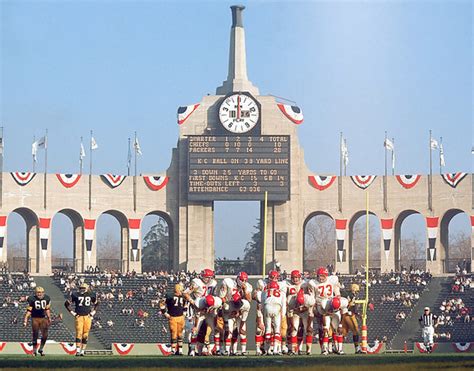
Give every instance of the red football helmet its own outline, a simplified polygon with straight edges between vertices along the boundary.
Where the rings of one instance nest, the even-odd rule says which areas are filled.
[[[243,272],[239,272],[237,276],[237,282],[240,287],[241,285],[241,284],[248,281],[248,275],[247,273],[242,271]]]
[[[269,272],[268,276],[269,280],[273,281],[277,281],[279,277],[279,273],[275,270],[273,270]]]
[[[202,280],[206,283],[208,283],[214,276],[214,271],[210,269],[204,269],[201,273],[200,275]]]
[[[320,282],[324,282],[329,275],[327,268],[323,267],[321,267],[317,269],[316,273]]]
[[[210,307],[214,306],[215,300],[214,302],[214,297],[212,295],[208,295],[205,297],[207,306]]]
[[[339,297],[333,297],[331,301],[331,306],[334,311],[339,310],[341,305],[341,302]]]
[[[300,282],[302,276],[299,270],[293,270],[291,273],[291,281],[296,284]]]
[[[240,302],[242,298],[241,297],[240,293],[238,292],[237,292],[233,294],[232,299],[234,303],[236,303]]]
[[[275,281],[270,281],[268,285],[268,288],[271,289],[279,289],[279,286],[277,282]]]
[[[297,294],[297,302],[299,305],[303,305],[305,300],[304,294],[304,290],[302,289],[300,289]]]

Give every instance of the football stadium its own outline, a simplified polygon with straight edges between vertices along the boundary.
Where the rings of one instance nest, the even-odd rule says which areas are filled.
[[[464,125],[458,132],[442,121],[422,133],[424,142],[397,168],[399,143],[391,135],[419,135],[420,129],[401,119],[377,132],[368,124],[355,129],[341,124],[304,131],[305,118],[324,117],[317,106],[331,107],[332,94],[313,104],[310,90],[322,90],[336,80],[337,68],[363,55],[365,75],[353,77],[361,86],[377,86],[368,105],[396,116],[377,89],[384,85],[391,93],[399,87],[378,79],[400,73],[378,68],[393,48],[402,54],[414,35],[420,39],[418,74],[428,67],[444,82],[452,76],[457,103],[473,91],[457,90],[472,72],[457,53],[472,48],[472,38],[462,39],[472,27],[472,3],[439,3],[251,2],[245,4],[166,2],[34,3],[6,1],[1,4],[5,27],[2,43],[6,78],[2,85],[2,120],[13,125],[1,132],[0,216],[0,369],[250,369],[310,370],[319,367],[330,369],[474,369],[474,174],[447,166],[443,144],[457,166],[466,166],[474,152]],[[109,122],[80,140],[79,171],[66,173],[54,170],[67,156],[55,151],[55,145],[69,149],[75,129],[44,103],[34,89],[22,100],[18,98],[20,89],[42,83],[28,79],[30,66],[55,53],[46,41],[66,45],[62,55],[86,53],[93,57],[69,61],[72,65],[90,63],[88,72],[51,65],[43,73],[56,77],[59,96],[69,97],[68,80],[58,82],[64,72],[92,87],[82,97],[96,94],[113,95],[116,85],[102,80],[107,72],[146,77],[156,72],[164,84],[156,97],[178,107],[174,132],[179,134],[175,148],[162,150],[168,132],[162,126],[141,137],[136,131],[128,139],[127,173],[116,171],[117,145],[112,158],[100,154],[101,133],[121,132],[121,124]],[[32,171],[14,171],[21,162],[20,145],[14,145],[20,126],[41,107],[55,129],[32,138]],[[99,43],[101,31],[125,58],[149,59],[132,53],[151,49],[136,36],[152,33],[153,47],[149,58],[162,58],[161,71],[149,65],[131,72],[125,67],[116,70],[109,45]],[[289,70],[279,70],[280,77],[288,74],[293,100],[261,91],[248,77],[247,59],[259,65],[255,78],[275,89],[280,86],[267,76],[287,63]],[[214,74],[214,55],[225,55],[228,49],[227,78],[212,92],[195,99],[194,85]],[[362,168],[349,168],[350,137],[367,145],[380,140],[379,151],[359,157],[369,174],[377,173],[373,160],[383,164],[383,173],[361,176]],[[435,36],[426,40],[418,27],[432,27],[451,43],[453,59],[434,67],[423,59],[444,48]],[[298,72],[299,46],[326,52],[335,48],[334,66],[316,59]],[[121,111],[152,102],[145,92],[126,93],[130,103],[103,105]],[[453,114],[472,120],[472,105],[451,108],[446,97],[446,114],[438,112],[430,118]],[[358,118],[351,102],[341,97],[334,112]],[[418,162],[417,156],[429,161],[429,171],[399,174]],[[328,72],[317,88],[308,72],[324,65]],[[189,86],[171,83],[171,75],[185,73]],[[158,167],[165,152],[170,152],[168,166],[163,172]],[[335,142],[336,157],[330,174],[331,155],[328,142]],[[149,169],[145,163],[144,151],[155,152]],[[419,104],[437,105],[438,94]],[[42,49],[42,53],[27,63],[29,52]],[[368,52],[379,62],[368,68]],[[394,104],[408,103],[393,92]],[[100,65],[104,69],[94,77],[90,71]],[[392,40],[385,54],[376,50]],[[194,100],[195,104],[181,104],[173,99]],[[308,40],[292,39],[301,32]],[[229,43],[220,45],[222,32]],[[381,32],[367,32],[377,24]],[[436,93],[453,94],[438,87]],[[306,162],[321,170],[312,172]],[[336,46],[343,39],[347,49]],[[335,139],[320,139],[332,133]],[[402,31],[397,22],[410,29]]]

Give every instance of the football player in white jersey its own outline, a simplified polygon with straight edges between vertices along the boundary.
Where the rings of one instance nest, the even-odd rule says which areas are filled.
[[[214,271],[208,269],[204,269],[201,273],[199,278],[192,279],[191,284],[183,293],[184,298],[192,305],[196,308],[196,303],[197,299],[205,297],[206,295],[213,294],[217,285],[217,283],[214,277]],[[200,316],[199,311],[195,309],[194,314],[194,325],[191,337],[190,352],[191,354],[195,349],[195,347],[197,342],[197,338],[202,321],[199,321]],[[199,322],[199,326],[197,326],[198,322]]]
[[[301,322],[303,325],[303,335],[306,334],[306,353],[311,355],[311,350],[313,338],[313,324],[315,299],[312,293],[305,293],[304,289],[306,285],[301,281],[301,273],[297,270],[291,271],[291,282],[288,287],[288,294],[287,305],[289,323],[290,323],[291,354],[296,354],[299,350],[297,335]]]
[[[240,337],[241,349],[244,355],[246,352],[247,339],[246,334],[246,323],[249,311],[252,291],[252,287],[248,281],[248,276],[246,272],[240,272],[237,276],[235,280],[231,278],[225,278],[222,283],[219,289],[219,295],[223,300],[223,314],[226,325],[227,334],[225,342],[226,346],[226,354],[237,354],[237,344],[238,340],[236,336]],[[229,350],[232,343],[232,352]]]
[[[270,281],[268,285],[265,288],[262,294],[262,300],[264,308],[263,313],[264,313],[265,333],[265,349],[267,353],[270,349],[272,335],[273,333],[274,343],[273,352],[268,352],[279,355],[282,354],[281,349],[281,322],[283,313],[286,313],[286,296],[280,289],[278,283],[274,281]]]
[[[264,337],[265,327],[264,322],[263,309],[262,296],[264,288],[264,280],[259,280],[255,289],[252,294],[252,299],[257,303],[256,314],[256,332],[255,336],[256,350],[256,355],[262,355],[262,349],[264,341]]]
[[[277,270],[273,270],[268,273],[268,278],[264,280],[259,280],[259,283],[263,283],[264,286],[268,286],[269,283],[273,281],[277,283],[280,289],[280,292],[286,296],[288,289],[288,283],[285,279],[280,281],[280,276]],[[287,339],[288,322],[287,321],[286,309],[282,312],[281,327],[281,334],[280,332],[282,348],[282,353],[286,354],[289,351],[286,345]]]
[[[317,306],[317,310],[322,317],[323,331],[322,354],[326,356],[329,352],[329,334],[332,327],[334,341],[336,346],[335,353],[340,354],[344,354],[343,349],[342,322],[341,324],[342,313],[347,311],[349,301],[345,298],[336,296],[331,298],[322,299]]]
[[[316,272],[316,279],[311,279],[308,284],[310,288],[314,293],[317,305],[323,299],[331,298],[335,296],[340,296],[340,285],[338,277],[334,275],[329,276],[329,273],[327,269],[321,266]]]
[[[192,339],[195,338],[196,340],[201,325],[205,322],[207,326],[211,329],[211,332],[216,333],[216,318],[218,310],[222,307],[222,301],[219,297],[211,295],[206,295],[205,297],[201,297],[196,299],[194,303],[195,309],[195,322],[194,326],[192,330]],[[190,355],[193,356],[196,354],[196,342],[191,342],[191,348]],[[197,353],[200,354],[202,353],[202,344],[197,344]]]

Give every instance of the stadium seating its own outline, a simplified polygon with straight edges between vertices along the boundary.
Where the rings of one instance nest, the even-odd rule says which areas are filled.
[[[112,343],[165,343],[169,341],[168,322],[161,314],[156,303],[154,308],[151,303],[153,299],[157,303],[158,299],[166,292],[168,285],[167,279],[160,277],[153,279],[135,276],[133,277],[119,276],[121,281],[117,282],[99,274],[99,278],[95,275],[82,275],[74,280],[83,279],[88,283],[97,280],[106,285],[93,288],[100,299],[100,305],[92,325],[92,332],[105,348],[110,348]],[[61,284],[61,277],[55,276],[55,284],[68,296],[65,284]],[[118,299],[119,291],[124,295],[123,301]],[[132,297],[127,298],[127,293],[132,293]],[[146,315],[139,316],[140,311]]]
[[[452,321],[444,321],[446,324],[438,326],[435,332],[438,335],[434,338],[436,342],[459,342],[461,343],[473,341],[474,327],[474,321],[464,322],[464,316],[460,316],[459,310],[454,310],[449,314]],[[457,291],[453,292],[453,287],[457,278],[455,275],[451,280],[443,284],[434,306],[431,311],[439,317],[442,313],[441,307],[444,302],[448,302],[452,299],[458,300],[461,299],[465,307],[469,308],[469,312],[471,319],[473,318],[474,304],[474,289],[466,285],[464,291]],[[421,339],[421,328],[418,335]],[[448,334],[448,336],[442,336]]]
[[[0,322],[1,334],[0,341],[13,342],[31,342],[31,328],[30,323],[25,329],[23,326],[23,320],[27,304],[25,299],[33,293],[33,289],[36,285],[32,277],[21,274],[0,274],[0,296],[1,300],[0,311]],[[49,331],[48,339],[59,342],[64,341],[70,341],[74,336],[64,325],[60,319],[56,316],[53,309],[52,314],[53,321]]]

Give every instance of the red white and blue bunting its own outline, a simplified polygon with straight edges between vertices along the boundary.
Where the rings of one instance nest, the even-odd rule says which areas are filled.
[[[36,173],[28,172],[11,172],[11,175],[18,185],[23,186],[27,185],[35,177]]]
[[[437,236],[438,228],[439,217],[426,217],[426,221],[428,234],[428,238],[429,260],[433,262],[436,258],[436,240]]]
[[[372,184],[376,177],[375,175],[364,175],[360,176],[352,176],[350,177],[356,186],[362,189],[366,189],[367,188]]]
[[[140,232],[140,226],[141,220],[139,219],[129,219],[129,230],[132,249],[133,259],[133,261],[137,261],[138,253],[138,244]]]
[[[177,121],[179,125],[182,125],[191,115],[198,108],[200,104],[195,104],[191,105],[185,106],[180,106],[177,111]]]
[[[308,176],[309,181],[312,186],[317,189],[321,191],[322,191],[328,188],[333,184],[337,177],[335,176],[328,176],[315,175],[311,176]]]
[[[76,344],[74,343],[70,343],[62,342],[60,343],[62,348],[65,352],[66,353],[70,355],[74,355],[76,352]]]
[[[6,228],[6,223],[7,217],[5,216],[0,216],[0,258],[2,257],[3,253],[4,240],[5,236]]]
[[[78,174],[58,174],[60,173],[56,174],[56,175],[61,184],[66,188],[71,188],[75,186],[79,181],[82,175]]]
[[[456,352],[462,353],[466,352],[470,352],[471,348],[473,348],[473,343],[471,342],[464,342],[466,343],[460,342],[455,342],[457,343],[452,343],[452,345]]]
[[[122,175],[106,174],[104,174],[100,176],[104,182],[112,188],[115,188],[121,185],[125,179],[127,177]]]
[[[346,234],[347,220],[348,219],[335,219],[336,237],[337,243],[338,261],[341,262],[343,261],[344,251],[344,242]]]
[[[299,125],[300,124],[304,121],[304,117],[301,108],[297,106],[287,105],[279,103],[277,105],[280,110],[288,119],[294,123]]]
[[[96,221],[95,219],[84,219],[84,235],[86,247],[86,251],[88,258],[89,263],[91,258],[92,252],[92,246],[94,238],[95,225]]]
[[[29,354],[29,355],[33,354],[33,345],[32,343],[24,342],[20,342],[20,347],[21,347],[25,354]],[[36,345],[39,346],[40,342],[39,338]]]
[[[40,218],[39,220],[40,234],[40,239],[41,249],[42,255],[45,260],[46,257],[48,248],[48,244],[50,229],[51,219],[49,218]]]
[[[146,184],[151,190],[156,191],[160,190],[161,189],[166,186],[169,180],[169,176],[143,176],[144,180]]]
[[[396,178],[400,185],[406,189],[410,189],[414,187],[417,184],[421,177],[421,175],[396,175]]]
[[[6,345],[6,342],[0,342],[0,352],[3,350]]]
[[[420,353],[426,353],[428,352],[426,347],[424,343],[418,342],[416,342],[415,345],[417,349],[418,349]],[[434,352],[437,348],[438,347],[438,343],[434,343],[432,347],[432,352]]]
[[[374,346],[367,345],[367,353],[370,354],[377,354],[381,351],[383,347],[383,343],[382,342],[378,342],[376,345],[374,342]]]
[[[134,345],[134,343],[113,343],[113,344],[119,355],[123,356],[129,354],[132,349],[133,349]]]
[[[164,344],[160,344],[162,343],[158,344],[157,345],[158,349],[159,349],[162,354],[162,355],[167,356],[171,355],[173,350],[171,346]]]
[[[383,235],[384,245],[384,250],[386,258],[387,262],[388,261],[390,250],[391,241],[393,236],[393,218],[389,218],[391,219],[381,219],[382,235]]]
[[[442,177],[445,182],[453,188],[456,188],[459,183],[466,177],[467,173],[462,172],[458,172],[456,173],[450,173],[442,174]]]

